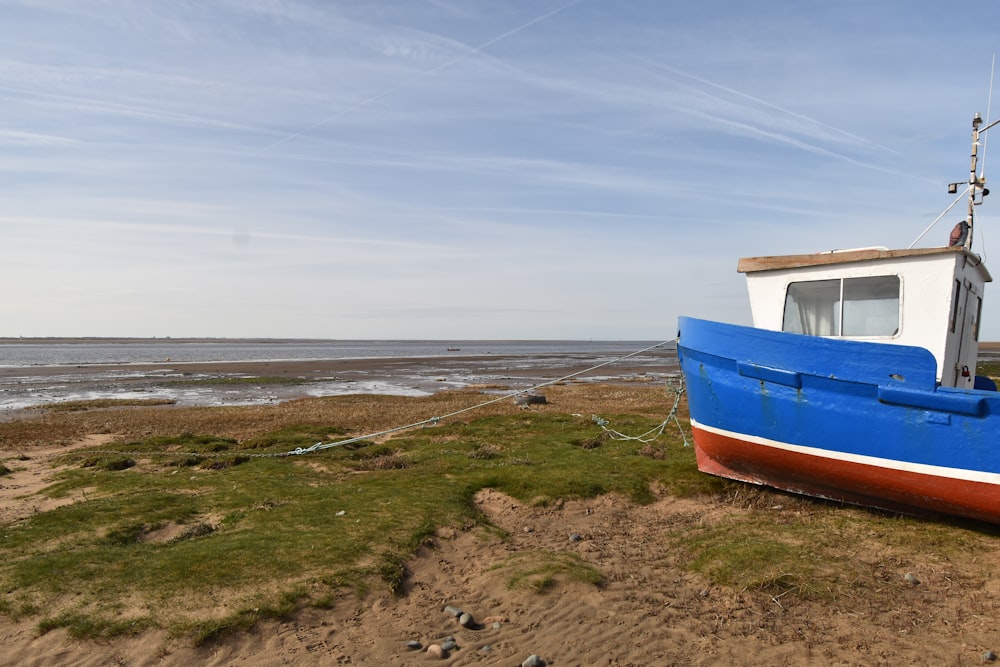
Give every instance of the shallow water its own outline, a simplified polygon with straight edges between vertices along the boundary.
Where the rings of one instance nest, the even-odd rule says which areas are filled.
[[[44,342],[0,342],[0,413],[51,403],[112,398],[168,400],[180,405],[240,405],[273,403],[306,396],[316,397],[358,393],[421,396],[445,389],[474,385],[528,387],[550,380],[567,369],[594,366],[628,356],[629,373],[648,374],[649,378],[676,370],[675,348],[672,344],[632,356],[656,343],[631,341],[611,342],[573,341],[402,341],[102,341]],[[328,361],[332,360],[370,360],[372,364],[356,363],[350,371],[323,376],[311,375],[308,382],[285,384],[231,381],[264,375],[260,367],[250,368],[250,363],[275,365],[291,361]],[[591,381],[620,377],[616,368],[606,367],[588,376]],[[233,362],[225,371],[203,372],[196,364]],[[385,360],[395,360],[388,369]]]
[[[513,355],[528,358],[551,354],[565,355],[569,354],[599,357],[625,354],[648,347],[656,342],[626,341],[404,341],[382,340],[378,341],[220,340],[202,340],[186,341],[124,339],[111,341],[91,340],[49,342],[34,340],[23,342],[8,340],[0,343],[0,367],[63,366],[123,364],[146,364],[164,362],[225,362],[402,358],[431,357],[461,352],[462,356],[477,355]]]

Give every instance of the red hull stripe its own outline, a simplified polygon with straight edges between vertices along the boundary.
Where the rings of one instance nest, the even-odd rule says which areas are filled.
[[[957,514],[992,521],[1000,520],[1000,475],[989,473],[911,463],[789,444],[709,427],[691,420],[699,469],[710,474],[774,487],[803,494],[896,510],[914,508]]]

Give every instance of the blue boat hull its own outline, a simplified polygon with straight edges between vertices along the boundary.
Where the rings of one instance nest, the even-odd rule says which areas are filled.
[[[1000,396],[995,392],[938,387],[935,360],[928,350],[920,348],[798,335],[681,317],[678,355],[685,378],[699,468],[708,473],[815,496],[905,512],[934,511],[1000,523]]]

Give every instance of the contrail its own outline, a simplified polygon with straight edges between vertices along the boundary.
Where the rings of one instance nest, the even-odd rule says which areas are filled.
[[[302,136],[347,113],[377,101],[414,82],[427,77],[470,57],[499,42],[572,7],[584,1],[582,0],[573,0],[568,3],[551,10],[477,46],[469,51],[455,57],[435,67],[417,74],[380,93],[360,100],[341,112],[327,117],[301,130],[290,134],[259,149],[250,155],[256,156],[269,151],[275,147],[297,137]]]
[[[661,69],[728,93],[748,100],[760,105],[809,123],[816,126],[825,128],[842,136],[846,137],[859,144],[870,146],[889,153],[897,154],[896,151],[859,136],[804,115],[743,92],[714,82],[687,72],[682,71],[664,64],[653,62],[644,58],[636,58],[646,64],[657,69]]]

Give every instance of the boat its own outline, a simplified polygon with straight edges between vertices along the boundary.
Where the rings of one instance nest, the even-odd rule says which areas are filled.
[[[967,197],[968,216],[954,227],[946,246],[895,250],[878,247],[795,255],[742,258],[736,269],[746,275],[753,327],[685,317],[679,319],[678,357],[685,382],[698,467],[705,473],[810,496],[909,514],[951,515],[1000,524],[1000,395],[991,379],[976,376],[984,286],[992,279],[980,256],[972,251],[974,211],[988,193],[983,175],[976,175],[979,139],[988,128],[977,113],[973,121],[971,170],[968,182],[949,184],[949,193],[966,186],[953,205]]]

